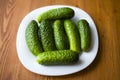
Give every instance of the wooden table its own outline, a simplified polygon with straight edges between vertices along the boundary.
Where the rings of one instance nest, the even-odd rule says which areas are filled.
[[[120,3],[119,5],[120,1],[118,0],[0,0],[0,80],[120,80]],[[84,10],[90,14],[94,20],[97,26],[97,28],[99,35],[99,40],[100,42],[98,54],[96,58],[92,64],[87,68],[81,71],[74,74],[69,75],[65,76],[54,77],[44,76],[36,74],[33,73],[25,69],[18,59],[16,48],[16,36],[18,29],[20,23],[24,16],[31,11],[37,8],[44,6],[50,5],[54,5],[55,4],[59,4],[75,6],[80,8]]]

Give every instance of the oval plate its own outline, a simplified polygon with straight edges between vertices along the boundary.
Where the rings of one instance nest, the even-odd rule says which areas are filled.
[[[80,71],[84,69],[92,63],[95,58],[97,54],[99,42],[98,39],[98,35],[96,27],[94,22],[90,16],[84,11],[76,7],[63,5],[54,5],[50,6],[47,6],[36,9],[31,12],[27,15],[25,16],[20,25],[18,30],[16,44],[18,56],[21,63],[22,63],[25,68],[32,72],[43,75],[52,76],[58,76],[70,74]],[[31,20],[36,19],[38,15],[45,11],[50,10],[48,9],[58,8],[60,7],[68,7],[72,8],[75,12],[75,16],[71,19],[76,23],[78,20],[82,19],[86,19],[89,23],[91,31],[92,40],[91,44],[92,42],[91,48],[89,52],[82,52],[80,56],[79,55],[79,59],[78,63],[77,63],[73,65],[62,65],[48,66],[44,66],[39,64],[35,61],[36,57],[30,52],[27,46],[25,39],[25,31],[28,24]]]

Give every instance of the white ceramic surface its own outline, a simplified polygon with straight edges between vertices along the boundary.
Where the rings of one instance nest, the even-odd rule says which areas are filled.
[[[84,11],[79,8],[71,6],[61,5],[54,5],[50,6],[47,6],[36,9],[31,12],[25,16],[20,25],[18,30],[16,42],[17,52],[20,62],[22,63],[25,68],[32,72],[43,75],[52,76],[60,76],[74,73],[80,71],[84,69],[92,63],[95,58],[97,54],[99,42],[98,39],[98,35],[96,27],[94,22],[90,16]],[[57,7],[69,7],[73,9],[75,11],[75,15],[72,19],[75,23],[80,19],[86,19],[89,23],[91,31],[92,40],[91,44],[92,42],[91,48],[89,52],[82,52],[80,56],[79,55],[79,59],[78,63],[77,63],[73,65],[64,65],[48,66],[44,66],[39,64],[34,60],[36,59],[34,55],[30,52],[27,46],[25,39],[25,30],[28,24],[31,20],[36,19],[39,14],[47,10],[55,8],[59,8]]]

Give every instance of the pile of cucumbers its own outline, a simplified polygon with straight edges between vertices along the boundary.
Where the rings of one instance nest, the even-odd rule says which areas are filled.
[[[36,56],[36,60],[39,64],[46,65],[64,64],[71,64],[76,63],[79,59],[79,55],[81,51],[88,51],[90,47],[91,42],[91,38],[90,29],[88,22],[84,19],[79,20],[77,26],[76,25],[71,19],[73,16],[74,18],[75,13],[73,9],[68,7],[60,7],[62,8],[57,8],[49,10],[41,14],[37,17],[37,20],[32,20],[28,25],[25,32],[25,37],[27,45],[30,51]]]

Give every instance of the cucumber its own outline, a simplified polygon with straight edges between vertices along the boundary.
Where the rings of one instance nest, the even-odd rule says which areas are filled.
[[[91,36],[89,24],[86,20],[82,19],[83,20],[79,20],[78,23],[78,27],[80,35],[81,43],[81,49],[84,51],[88,51],[90,47],[91,41]]]
[[[44,51],[51,51],[55,50],[55,44],[54,37],[53,33],[52,22],[48,20],[44,20],[40,23],[40,27],[39,25],[41,39],[42,44]]]
[[[38,16],[37,20],[39,21],[37,22],[40,22],[45,19],[54,20],[59,19],[72,18],[74,15],[74,10],[68,7],[61,7],[63,8],[58,8],[47,10],[49,11],[44,12]]]
[[[80,51],[80,43],[79,32],[77,28],[73,22],[70,20],[68,19],[64,21],[64,24],[65,30],[67,34],[69,40],[70,46],[70,50],[71,50],[75,51],[79,53]]]
[[[31,52],[36,56],[40,53],[44,51],[43,50],[42,45],[38,36],[38,28],[39,30],[37,22],[34,20],[32,20],[28,25],[25,32],[25,39],[28,47]]]
[[[63,22],[59,20],[55,20],[57,21],[54,21],[54,32],[55,44],[58,50],[64,50],[69,48],[69,45],[66,33],[65,34],[64,26]]]
[[[56,51],[50,51],[44,52],[40,54],[37,56],[36,61],[40,64],[44,65],[48,65],[61,64],[71,64],[77,62],[79,59],[79,54],[73,51],[69,50],[60,50]]]

